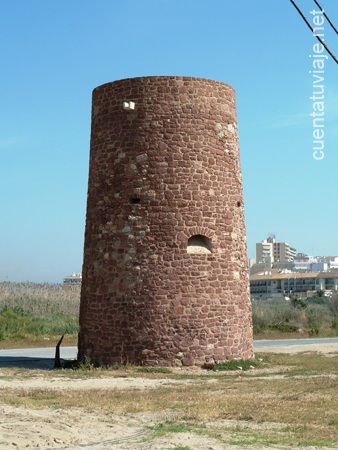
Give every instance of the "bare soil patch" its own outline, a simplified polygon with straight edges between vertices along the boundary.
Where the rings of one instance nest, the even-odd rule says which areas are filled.
[[[304,424],[304,431],[298,428],[302,426],[279,416],[283,408],[294,408],[301,403],[305,407],[305,399],[315,402],[317,396],[323,401],[330,398],[332,391],[325,391],[326,387],[337,378],[337,373],[302,375],[310,381],[297,381],[297,377],[287,380],[292,366],[280,365],[255,369],[244,373],[240,370],[219,374],[196,368],[173,369],[171,375],[124,372],[101,372],[74,374],[70,371],[55,371],[49,372],[29,370],[7,369],[0,370],[0,449],[60,449],[79,450],[83,449],[150,450],[198,450],[281,449],[305,448],[300,445],[298,439],[308,432]],[[284,384],[277,384],[268,392],[253,389],[251,407],[236,415],[228,413],[233,407],[229,399],[239,396],[255,382],[261,388],[278,382],[279,378]],[[327,423],[323,425],[324,431],[331,440],[337,435],[338,411],[332,405],[325,409]],[[208,419],[208,404],[214,396],[219,396],[225,406],[224,413]],[[334,358],[338,357],[338,344],[311,346],[311,351]],[[264,420],[256,420],[255,411],[260,408],[264,398],[269,408],[277,406],[275,415],[271,414]],[[155,392],[159,393],[156,402],[172,393],[173,399],[170,409],[150,406]],[[306,450],[338,448],[338,436],[333,446],[307,445]],[[181,407],[180,396],[184,397],[185,391],[191,392],[189,399],[191,407]],[[113,400],[99,407],[95,397],[113,396]],[[286,350],[294,353],[308,351],[304,346],[292,346]],[[202,412],[200,416],[196,415],[195,401],[200,403],[202,398],[205,404],[200,406]],[[320,423],[313,426],[312,433],[323,433]],[[133,407],[122,410],[124,396]],[[304,391],[291,389],[297,382],[304,387]],[[278,352],[284,348],[276,348],[269,351]],[[77,398],[81,394],[81,402],[77,403]],[[313,391],[308,385],[314,382]],[[323,385],[323,392],[317,392]],[[63,398],[68,398],[63,406]],[[199,397],[203,389],[203,397]],[[284,388],[290,386],[290,391]]]

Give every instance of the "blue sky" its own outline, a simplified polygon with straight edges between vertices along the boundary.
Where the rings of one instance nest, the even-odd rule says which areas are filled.
[[[236,89],[249,258],[255,256],[255,244],[274,232],[278,241],[285,241],[308,254],[338,255],[336,195],[338,190],[337,164],[338,160],[338,67],[331,59],[326,60],[324,72],[325,96],[325,156],[321,161],[313,158],[313,122],[309,115],[313,110],[313,94],[312,53],[316,41],[288,0],[107,0],[1,0],[0,5],[0,201],[0,280],[50,282],[60,282],[68,273],[81,271],[82,264],[88,170],[91,104],[91,92],[97,85],[123,78],[154,75],[179,75],[209,78],[232,85]],[[338,5],[334,1],[320,0],[333,22],[338,26]],[[324,23],[325,41],[338,54],[337,35]],[[318,8],[311,0],[296,0],[309,20],[313,18],[309,11]]]

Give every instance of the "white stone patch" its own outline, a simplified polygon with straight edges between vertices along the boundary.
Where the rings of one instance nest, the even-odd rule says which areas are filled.
[[[151,190],[147,191],[147,193],[148,197],[153,198],[157,197],[156,196],[156,192],[154,190]]]
[[[139,163],[146,161],[148,159],[148,155],[146,154],[143,154],[136,156],[136,162]]]
[[[142,218],[142,216],[137,216],[129,215],[128,218],[128,220],[133,221],[141,220]]]
[[[223,138],[225,135],[223,131],[223,125],[221,123],[217,123],[216,126],[216,130],[218,130],[218,136],[219,138]]]

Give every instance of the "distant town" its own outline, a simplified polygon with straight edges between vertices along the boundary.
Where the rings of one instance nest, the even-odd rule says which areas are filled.
[[[295,248],[284,242],[276,242],[275,235],[271,235],[261,242],[256,244],[256,262],[250,260],[249,264],[250,268],[250,290],[252,300],[284,299],[288,299],[293,296],[304,298],[313,296],[315,292],[322,291],[324,296],[331,296],[333,292],[338,290],[338,256],[310,256],[302,253],[298,253]]]

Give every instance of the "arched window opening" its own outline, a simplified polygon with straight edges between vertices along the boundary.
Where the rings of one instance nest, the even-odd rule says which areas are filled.
[[[196,254],[208,254],[212,253],[211,239],[203,235],[192,235],[188,240],[187,253]]]

